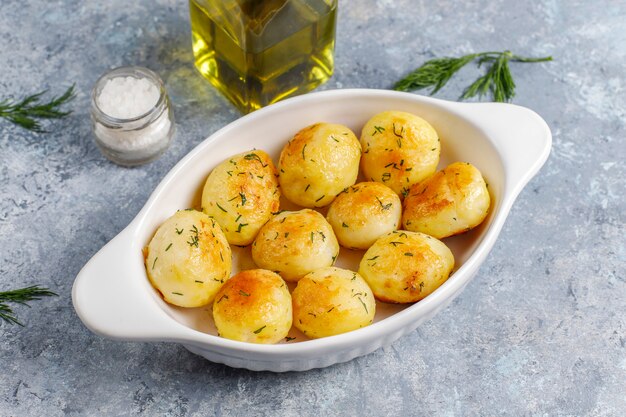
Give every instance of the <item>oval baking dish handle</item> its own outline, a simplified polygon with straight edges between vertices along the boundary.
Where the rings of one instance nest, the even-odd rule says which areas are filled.
[[[502,158],[506,175],[507,189],[511,190],[513,196],[517,195],[521,190],[543,165],[549,156],[552,140],[551,132],[546,122],[536,112],[524,107],[510,104],[498,103],[477,103],[468,105],[467,114],[475,123],[483,129]]]
[[[125,229],[90,259],[76,277],[72,291],[72,296],[74,307],[79,317],[88,328],[99,335],[115,339],[140,341],[153,340],[165,340],[163,335],[168,335],[168,340],[184,339],[180,326],[160,308],[156,304],[145,287],[146,283],[140,281],[135,277],[144,275],[143,262],[133,257],[142,255],[131,249],[132,233]]]

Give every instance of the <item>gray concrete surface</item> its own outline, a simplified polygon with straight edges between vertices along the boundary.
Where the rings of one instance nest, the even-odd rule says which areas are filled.
[[[420,415],[463,416],[626,416],[626,301],[625,246],[626,2],[622,0],[459,1],[359,0],[341,1],[335,75],[323,89],[355,87],[389,88],[395,80],[430,57],[507,48],[524,55],[554,55],[553,64],[513,66],[519,92],[514,102],[532,108],[546,119],[554,133],[554,148],[546,165],[520,196],[495,247],[477,277],[450,307],[406,338],[368,356],[326,369],[280,375],[237,370],[211,363],[174,344],[121,343],[96,337],[83,326],[71,307],[70,286],[82,265],[133,218],[166,172],[203,138],[239,116],[237,112],[196,73],[192,65],[187,3],[183,1],[157,0],[84,2],[73,0],[51,2],[4,0],[0,3],[0,96],[21,95],[47,88],[57,94],[75,81],[79,92],[69,119],[49,125],[50,133],[36,135],[0,120],[0,290],[38,283],[56,290],[61,296],[16,308],[26,327],[0,325],[0,416],[120,415],[215,416],[397,416]],[[162,74],[174,102],[178,131],[174,144],[160,160],[137,169],[123,169],[104,160],[91,140],[87,96],[97,77],[106,69],[125,64],[145,65]],[[438,96],[454,99],[479,70],[469,68]]]

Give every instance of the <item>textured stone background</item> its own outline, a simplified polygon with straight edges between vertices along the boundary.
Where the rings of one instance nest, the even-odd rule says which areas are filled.
[[[0,325],[0,416],[116,415],[341,416],[432,414],[450,416],[543,415],[626,415],[626,313],[625,234],[626,2],[622,0],[463,1],[355,0],[341,2],[335,75],[324,89],[354,87],[388,88],[402,75],[432,56],[509,48],[523,55],[555,55],[554,63],[513,67],[519,90],[515,102],[541,113],[553,130],[554,145],[550,160],[518,198],[496,246],[476,278],[450,307],[410,335],[366,357],[326,369],[280,375],[236,370],[198,358],[176,344],[119,343],[95,336],[82,325],[71,307],[70,290],[74,278],[83,264],[134,217],[165,173],[203,138],[240,115],[192,69],[187,3],[181,0],[101,1],[1,1],[0,13],[0,96],[28,94],[47,87],[56,94],[75,81],[79,92],[72,117],[54,125],[50,134],[34,135],[0,120],[0,290],[37,283],[54,288],[61,296],[36,302],[32,308],[17,307],[25,328]],[[104,160],[92,142],[88,117],[88,94],[96,78],[106,69],[125,64],[145,65],[162,74],[174,102],[179,131],[173,145],[159,161],[137,169],[122,169]],[[479,72],[471,68],[439,94],[452,100]]]

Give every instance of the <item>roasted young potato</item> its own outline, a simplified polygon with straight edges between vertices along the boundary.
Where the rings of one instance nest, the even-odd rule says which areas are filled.
[[[374,318],[376,305],[372,291],[362,277],[355,272],[334,267],[328,267],[316,270],[306,275],[299,281],[292,295],[293,307],[294,326],[310,338],[317,338],[335,335],[358,329],[371,324]]]
[[[337,194],[347,187],[354,184],[358,175],[361,152],[360,143],[352,131],[343,125],[324,123],[317,123],[301,130],[283,147],[278,164],[280,185],[283,193],[288,200],[301,206],[310,208],[326,206],[331,203]]]
[[[444,243],[433,237],[422,233],[406,231],[395,231],[380,238],[368,249],[360,263],[359,272],[370,286],[377,299],[385,302],[396,303],[409,303],[419,301],[434,291],[447,280],[454,266],[454,258],[452,252]]]
[[[204,213],[193,210],[184,210],[176,213],[160,226],[146,249],[147,254],[145,263],[148,277],[153,286],[161,293],[166,302],[183,307],[196,307],[208,304],[225,281],[229,278],[231,270],[231,250],[224,235],[216,221]]]
[[[402,197],[406,194],[411,186],[435,172],[439,161],[440,151],[440,143],[438,135],[434,128],[425,120],[413,114],[397,111],[386,111],[376,115],[369,120],[363,128],[360,139],[363,151],[361,162],[361,168],[366,179],[373,181],[381,182],[389,187]]]
[[[205,183],[202,195],[202,205],[203,211],[217,220],[227,238],[229,243],[241,246],[249,245],[253,241],[261,227],[270,219],[273,213],[278,211],[280,195],[278,185],[276,169],[270,157],[264,152],[260,150],[253,150],[233,156],[224,161],[212,170]]]
[[[402,220],[403,226],[407,230],[426,233],[439,239],[465,232],[479,225],[487,216],[490,205],[490,197],[486,183],[478,169],[469,163],[461,162],[456,162],[421,182],[412,186],[408,195],[404,201],[404,210]]]
[[[296,281],[311,271],[332,265],[339,252],[339,246],[331,226],[320,213],[309,209],[305,209],[298,211],[285,211],[276,215],[262,227],[252,246],[252,258],[258,267],[274,271],[281,275],[285,280]]]
[[[288,289],[282,278],[274,272],[261,269],[241,271],[228,280],[217,293],[213,306],[213,316],[219,335],[229,339],[247,342],[269,344],[278,342],[287,336],[292,324],[292,300]]]
[[[402,208],[401,202],[397,194],[384,184],[376,182],[363,182],[347,188],[331,203],[327,215],[327,220],[331,225],[340,244],[345,247],[353,249],[367,249],[380,237],[397,229],[400,223]]]

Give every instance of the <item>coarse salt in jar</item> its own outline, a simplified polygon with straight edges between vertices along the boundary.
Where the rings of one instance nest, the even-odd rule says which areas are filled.
[[[163,82],[157,74],[146,68],[130,66],[114,69],[104,74],[96,83],[91,96],[91,120],[96,144],[103,154],[112,161],[123,166],[135,166],[149,162],[157,158],[168,148],[174,133],[175,126],[172,109]]]

